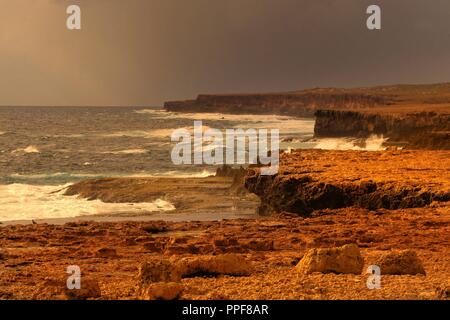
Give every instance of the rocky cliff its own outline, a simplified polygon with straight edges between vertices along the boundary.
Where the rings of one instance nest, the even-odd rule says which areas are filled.
[[[238,114],[269,114],[286,115],[304,117],[313,117],[315,111],[322,108],[335,109],[351,108],[352,109],[369,108],[390,103],[388,99],[378,96],[359,93],[334,92],[330,91],[310,90],[310,91],[286,93],[260,94],[210,95],[200,95],[194,100],[178,101],[166,102],[164,106],[167,111],[178,112],[212,112]]]
[[[273,114],[306,117],[311,117],[315,115],[317,119],[315,133],[317,137],[331,137],[350,136],[365,137],[375,134],[383,135],[389,138],[392,143],[401,142],[409,148],[450,149],[450,83],[425,85],[401,85],[355,88],[350,89],[328,88],[321,88],[283,93],[251,94],[200,95],[194,100],[165,102],[165,110],[176,112],[210,112],[244,114]]]
[[[399,114],[392,114],[384,112],[375,113],[371,112],[339,111],[337,110],[320,110],[316,112],[315,137],[339,137],[348,136],[367,137],[374,134],[388,137],[391,143],[403,143],[407,148],[432,149],[450,149],[450,113],[422,112]]]
[[[373,152],[348,151],[298,150],[288,154],[281,154],[279,173],[273,176],[261,176],[258,168],[249,168],[245,181],[245,185],[248,190],[258,195],[261,200],[260,214],[287,212],[307,216],[316,210],[333,209],[355,206],[371,210],[383,208],[392,210],[406,208],[425,207],[434,202],[450,202],[450,151],[395,151]]]

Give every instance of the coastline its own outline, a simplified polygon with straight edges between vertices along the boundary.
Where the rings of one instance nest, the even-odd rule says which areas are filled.
[[[65,289],[65,269],[69,263],[79,265],[90,288],[77,294],[76,299],[153,299],[157,288],[167,293],[177,288],[176,295],[167,297],[184,299],[444,299],[450,272],[450,201],[443,199],[418,206],[364,208],[358,203],[335,208],[323,201],[324,208],[316,208],[306,216],[284,210],[272,210],[271,215],[256,219],[219,218],[208,221],[198,219],[190,221],[135,221],[129,216],[125,220],[87,221],[83,220],[61,224],[44,223],[21,225],[14,224],[0,225],[0,263],[2,267],[0,299],[69,299],[74,298]],[[395,158],[403,164],[400,169],[417,172],[417,181],[399,171],[390,180],[394,185],[388,190],[398,190],[395,184],[409,186],[416,189],[427,183],[444,195],[449,191],[443,178],[448,167],[436,168],[430,158],[446,152],[424,151],[421,159],[419,151],[386,151],[370,154],[375,160],[362,171],[356,165],[349,169],[345,161],[338,161],[336,153],[350,154],[349,161],[360,159],[362,164],[367,163],[368,152],[344,151],[299,150],[284,155],[280,174],[291,173],[290,181],[304,181],[302,174],[310,175],[320,183],[330,184],[341,178],[356,181],[352,175],[333,174],[335,170],[349,171],[370,177],[382,185],[384,176],[389,178],[389,168],[384,164]],[[148,197],[160,196],[147,191],[157,187],[153,180],[119,178],[84,181],[74,186],[71,193],[112,201],[144,200]],[[337,250],[347,244],[355,244],[364,262],[359,272],[316,272],[305,274],[300,271],[299,265],[312,249]],[[404,264],[399,257],[406,252],[414,257],[414,263],[424,270],[424,274],[382,274],[382,289],[372,290],[366,286],[368,265],[379,263],[387,255],[395,255],[394,267],[398,268]],[[173,268],[180,263],[193,264],[202,268],[199,275],[191,270],[174,284],[164,282],[144,283],[141,277],[145,263],[153,264],[162,262]],[[194,188],[197,196],[214,197],[221,193],[230,195],[233,179],[225,177],[195,179],[198,184],[208,180],[219,185],[216,191],[206,182],[207,193]],[[300,158],[318,159],[318,153],[335,163],[331,166],[320,160],[309,165],[301,164]],[[276,190],[275,186],[262,181],[259,190]],[[237,276],[233,272],[237,262],[244,275]],[[225,259],[220,269],[216,269],[215,259]],[[252,178],[255,168],[248,168],[246,179]],[[289,189],[284,188],[285,201],[289,204]],[[263,205],[271,197],[262,195]],[[173,186],[168,181],[166,186],[170,191]],[[187,212],[198,208],[186,208]],[[332,170],[328,176],[325,170]]]

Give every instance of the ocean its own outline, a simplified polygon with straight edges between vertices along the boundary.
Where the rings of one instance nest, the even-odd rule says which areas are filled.
[[[170,136],[175,129],[184,128],[191,129],[195,120],[202,120],[203,126],[222,130],[235,128],[280,129],[281,149],[294,148],[353,149],[379,149],[383,141],[383,137],[375,137],[363,147],[358,146],[352,139],[313,139],[314,119],[291,118],[286,116],[264,115],[195,114],[167,112],[159,108],[115,107],[0,107],[0,221],[77,217],[77,216],[127,211],[144,212],[161,212],[173,210],[173,205],[159,198],[155,203],[138,204],[107,204],[99,200],[91,201],[63,195],[64,189],[70,184],[81,180],[97,178],[130,176],[137,177],[159,176],[178,177],[205,177],[215,173],[216,167],[205,165],[174,165],[170,157],[173,146]]]

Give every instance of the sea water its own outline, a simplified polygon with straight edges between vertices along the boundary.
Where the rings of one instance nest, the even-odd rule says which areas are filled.
[[[280,129],[281,149],[297,148],[350,149],[365,149],[376,150],[380,149],[383,141],[383,137],[372,137],[363,148],[352,139],[313,139],[314,119],[271,115],[232,115],[213,113],[171,113],[158,108],[115,107],[0,107],[0,221],[75,217],[105,213],[134,212],[132,213],[164,212],[175,210],[174,205],[161,199],[151,203],[137,204],[107,204],[99,200],[93,201],[64,196],[62,191],[68,184],[87,179],[97,178],[130,176],[139,177],[159,176],[176,177],[204,177],[214,174],[216,168],[207,165],[183,166],[173,165],[170,156],[172,147],[171,134],[176,129],[182,128],[191,129],[195,120],[202,120],[204,127],[223,129]]]

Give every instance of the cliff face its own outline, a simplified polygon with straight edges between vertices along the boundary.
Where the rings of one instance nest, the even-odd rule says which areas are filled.
[[[383,112],[397,112],[399,106],[402,114],[407,110],[416,112],[431,111],[438,109],[450,110],[450,82],[441,84],[421,85],[399,85],[343,89],[339,88],[319,88],[281,93],[253,94],[233,94],[199,95],[195,100],[175,101],[166,102],[164,106],[166,110],[177,112],[214,112],[227,113],[284,114],[295,116],[304,115],[312,116],[316,110],[340,110],[357,111],[361,109],[370,110],[376,108]]]
[[[261,201],[260,213],[265,214],[287,212],[305,216],[310,215],[314,210],[333,209],[354,206],[372,210],[383,208],[392,210],[427,206],[433,202],[450,202],[450,151],[399,151],[371,152],[349,151],[299,150],[289,154],[281,154],[279,174],[272,176],[261,176],[258,168],[249,168],[245,180],[246,188],[260,197]]]
[[[267,94],[248,94],[226,95],[200,95],[194,100],[178,101],[166,102],[164,106],[167,111],[178,112],[212,112],[238,114],[270,114],[285,115],[307,117],[312,117],[315,111],[322,108],[340,109],[345,108],[359,109],[362,108],[370,108],[388,103],[387,99],[381,97],[357,93],[358,94],[349,93],[313,92],[293,93]]]
[[[434,149],[450,149],[450,114],[431,112],[422,112],[401,114],[354,112],[356,111],[318,110],[316,114],[315,137],[339,137],[348,136],[367,137],[373,134],[382,135],[389,138],[391,142],[399,142],[406,143],[407,148]]]

